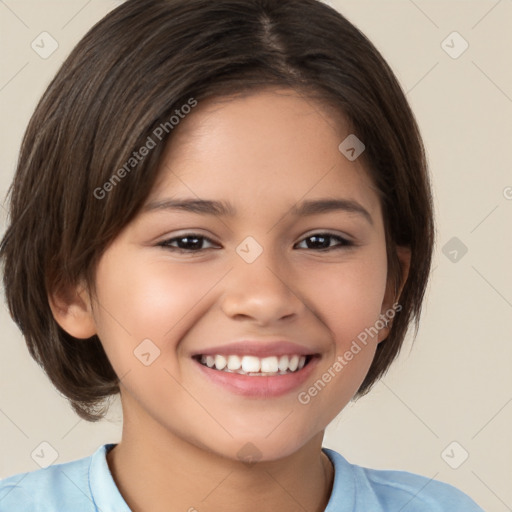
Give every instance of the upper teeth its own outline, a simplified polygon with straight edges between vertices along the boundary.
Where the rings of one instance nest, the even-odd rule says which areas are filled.
[[[302,368],[305,364],[306,356],[293,355],[273,356],[262,358],[246,355],[245,356],[231,355],[226,356],[220,355],[203,355],[200,362],[211,368],[215,367],[218,370],[249,373],[276,373],[280,372],[285,373],[289,371],[292,372]]]

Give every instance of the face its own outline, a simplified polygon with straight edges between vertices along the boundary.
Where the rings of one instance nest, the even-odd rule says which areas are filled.
[[[257,450],[261,460],[272,460],[294,453],[321,432],[354,395],[367,373],[379,341],[387,334],[379,318],[394,302],[387,293],[387,263],[383,219],[379,199],[359,159],[350,162],[337,148],[350,132],[321,105],[288,90],[267,90],[229,101],[204,101],[184,120],[166,149],[159,178],[143,210],[108,247],[96,269],[97,299],[92,301],[92,321],[116,373],[120,378],[124,412],[137,420],[141,435],[180,438],[200,448],[227,457],[240,458],[246,450]],[[216,201],[228,211],[211,212],[211,203],[176,206],[176,201]],[[319,201],[331,201],[329,208],[310,207]]]

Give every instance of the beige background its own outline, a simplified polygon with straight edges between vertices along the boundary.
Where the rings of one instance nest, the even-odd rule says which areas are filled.
[[[418,337],[412,347],[411,335],[398,362],[368,396],[348,406],[328,428],[324,445],[342,452],[351,462],[370,467],[408,470],[451,483],[471,495],[486,511],[501,512],[512,510],[512,444],[510,436],[512,415],[512,339],[510,325],[512,318],[512,170],[510,152],[512,137],[512,69],[510,64],[512,45],[512,1],[335,0],[328,2],[351,20],[373,41],[395,71],[416,114],[426,143],[433,179],[438,221],[438,239],[433,273]],[[1,147],[0,190],[2,201],[13,175],[22,134],[39,97],[73,46],[96,21],[121,2],[101,0],[30,1],[8,0],[0,2],[1,36],[0,104]],[[78,418],[28,354],[23,338],[7,313],[2,294],[0,380],[0,477],[39,468],[30,455],[45,440],[58,452],[57,464],[90,455],[101,444],[120,441],[122,413],[116,400],[107,420],[93,425]],[[49,32],[60,46],[48,59],[42,59],[30,46],[43,30]],[[470,46],[457,58],[450,57],[443,47],[453,54],[463,49],[464,40],[450,34],[456,30]],[[464,256],[456,246],[445,246],[454,236],[469,249]],[[0,207],[0,230],[5,231],[6,211]],[[459,260],[452,260],[456,249]],[[469,457],[460,465],[467,451]]]

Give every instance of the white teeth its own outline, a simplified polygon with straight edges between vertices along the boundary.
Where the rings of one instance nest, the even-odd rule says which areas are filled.
[[[263,372],[270,373],[270,372],[274,373],[278,371],[279,369],[278,364],[278,360],[276,356],[271,356],[273,357],[267,357],[262,359],[261,362],[261,371]]]
[[[229,355],[227,359],[227,368],[230,370],[234,370],[232,371],[239,370],[241,367],[241,359],[236,355]]]
[[[280,357],[278,365],[280,371],[284,371],[288,369],[288,365],[289,361],[288,356],[285,355]]]
[[[216,369],[221,370],[223,370],[227,365],[227,361],[225,357],[221,355],[217,355],[214,359]]]
[[[261,358],[255,356],[245,355],[247,356],[230,355],[226,356],[222,355],[203,355],[200,360],[202,364],[220,371],[234,372],[242,374],[259,375],[279,375],[294,372],[301,369],[305,366],[306,356],[293,355],[272,356]]]
[[[244,356],[242,359],[242,370],[247,373],[254,372],[259,372],[260,370],[260,359],[256,357],[252,356]]]

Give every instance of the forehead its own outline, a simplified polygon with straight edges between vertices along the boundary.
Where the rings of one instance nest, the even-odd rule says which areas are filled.
[[[378,196],[361,160],[350,161],[338,150],[339,144],[350,134],[348,125],[340,112],[336,112],[315,100],[289,89],[257,91],[245,96],[210,99],[201,103],[182,121],[170,140],[163,156],[159,177],[147,203],[172,196],[217,199],[225,200],[237,205],[237,211],[256,203],[270,207],[276,205],[290,205],[298,201],[321,197],[341,197],[360,202],[374,215],[379,208]]]

